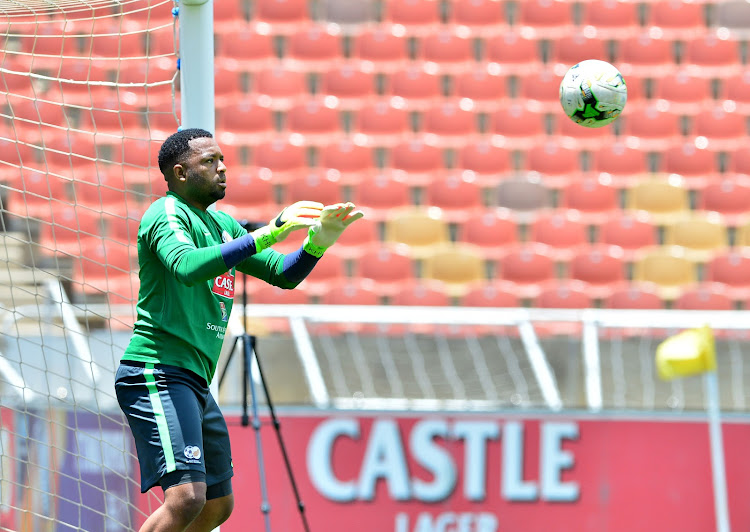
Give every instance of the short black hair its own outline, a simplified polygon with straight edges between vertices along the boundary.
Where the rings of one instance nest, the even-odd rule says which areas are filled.
[[[160,170],[166,179],[170,174],[171,170],[190,150],[189,142],[196,138],[213,138],[213,134],[208,131],[200,128],[186,128],[178,131],[167,138],[161,145],[158,156],[158,162]]]

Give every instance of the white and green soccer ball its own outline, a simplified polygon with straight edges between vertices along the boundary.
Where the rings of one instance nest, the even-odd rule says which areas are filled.
[[[604,61],[591,59],[583,61],[571,67],[561,81],[559,92],[561,104],[567,116],[575,122],[585,127],[596,128],[604,126],[616,120],[623,110],[627,100],[627,87],[624,79],[619,70],[609,63]]]

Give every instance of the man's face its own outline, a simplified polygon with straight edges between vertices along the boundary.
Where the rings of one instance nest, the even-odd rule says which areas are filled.
[[[223,154],[215,139],[211,138],[196,138],[189,142],[191,151],[182,165],[183,175],[178,176],[181,184],[180,191],[182,196],[193,205],[204,210],[216,201],[224,198],[226,191],[226,167],[223,161]]]

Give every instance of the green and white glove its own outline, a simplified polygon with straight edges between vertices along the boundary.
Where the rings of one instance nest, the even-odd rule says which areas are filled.
[[[364,216],[364,212],[353,210],[357,207],[352,203],[348,202],[325,206],[322,210],[316,223],[309,228],[308,235],[303,245],[304,250],[316,257],[321,257],[326,250],[333,245],[343,232],[350,224]]]
[[[323,211],[323,204],[318,202],[308,201],[298,201],[282,210],[277,217],[270,221],[268,225],[256,230],[251,233],[255,241],[256,253],[260,252],[276,243],[283,241],[292,231],[309,228],[316,224],[319,217]]]

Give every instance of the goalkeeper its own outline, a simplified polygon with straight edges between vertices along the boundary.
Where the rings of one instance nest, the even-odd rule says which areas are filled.
[[[166,196],[155,201],[144,214],[138,232],[138,248],[140,288],[135,329],[116,374],[115,385],[117,399],[128,420],[135,440],[140,468],[142,493],[159,484],[164,491],[164,504],[148,517],[140,531],[211,531],[230,516],[234,502],[230,481],[233,474],[228,430],[221,411],[209,391],[232,307],[236,270],[283,288],[295,288],[312,270],[321,256],[347,226],[363,216],[350,202],[325,207],[318,202],[298,202],[286,208],[266,226],[249,233],[228,214],[207,208],[225,196],[227,186],[226,169],[220,148],[209,131],[194,128],[179,131],[165,140],[159,151],[158,164],[169,186]],[[285,255],[270,248],[296,230],[309,231],[300,249]]]

